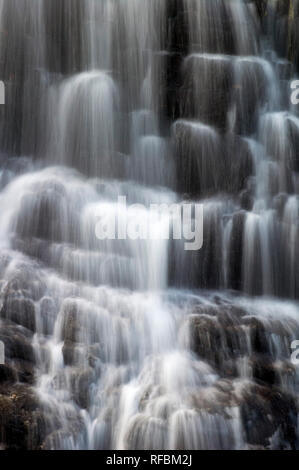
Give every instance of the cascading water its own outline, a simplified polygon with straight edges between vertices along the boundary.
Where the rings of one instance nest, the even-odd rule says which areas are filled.
[[[0,368],[0,445],[5,448],[56,449],[298,449],[299,369],[290,361],[292,340],[299,339],[299,159],[299,117],[290,100],[290,80],[296,77],[295,64],[287,60],[285,12],[279,1],[250,0],[1,0],[0,71],[6,86],[6,104],[1,111],[0,140],[0,264],[1,282],[0,339],[5,344],[6,364]],[[129,218],[158,232],[170,223],[171,213],[162,216],[149,210],[151,204],[171,203],[200,202],[204,205],[204,239],[201,251],[185,251],[183,240],[101,240],[95,235],[99,216],[112,220],[118,213],[125,224]],[[128,204],[144,204],[131,213],[126,206],[119,207],[118,196],[126,196]],[[299,0],[292,0],[292,12],[299,17]]]

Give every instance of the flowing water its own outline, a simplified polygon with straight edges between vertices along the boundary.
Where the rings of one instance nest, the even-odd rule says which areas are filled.
[[[16,325],[33,349],[34,376],[33,385],[43,411],[43,449],[202,449],[297,448],[298,441],[299,370],[290,362],[292,340],[299,339],[299,119],[288,95],[290,80],[296,78],[291,63],[276,53],[273,33],[277,2],[269,2],[267,21],[261,24],[255,1],[228,0],[1,0],[0,78],[6,83],[6,105],[1,110],[0,139],[0,249],[2,323]],[[162,230],[170,216],[159,217],[148,210],[151,203],[200,202],[204,205],[204,242],[201,251],[186,251],[182,240],[98,240],[95,231],[99,215],[111,219],[119,212],[118,196],[126,196],[129,204],[144,204],[132,215],[136,221]],[[22,362],[11,359],[22,382],[29,358]],[[124,206],[120,215],[124,222],[132,216]]]

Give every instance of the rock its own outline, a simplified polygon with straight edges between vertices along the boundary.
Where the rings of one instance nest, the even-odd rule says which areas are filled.
[[[185,95],[182,101],[184,104],[184,115],[189,118],[197,119],[203,123],[213,126],[222,130],[227,129],[227,116],[229,108],[231,96],[231,90],[233,78],[233,70],[232,61],[226,56],[221,56],[217,57],[201,54],[196,54],[188,57],[185,62],[185,82],[183,86]],[[199,81],[197,77],[202,77]]]
[[[233,134],[228,134],[226,137],[224,142],[225,146],[225,171],[222,176],[224,180],[222,183],[225,190],[233,194],[236,194],[247,187],[247,182],[252,175],[254,170],[253,161],[253,157],[247,142],[243,139]]]
[[[245,211],[241,211],[234,214],[232,220],[232,228],[228,248],[228,286],[239,291],[242,287],[242,273],[243,251],[244,229],[246,215]]]
[[[1,317],[9,320],[19,325],[23,326],[33,332],[37,331],[36,330],[35,306],[32,300],[24,298],[19,298],[9,297],[5,299],[3,306],[1,310]]]
[[[254,317],[249,317],[244,320],[244,323],[250,327],[250,334],[252,347],[254,352],[265,355],[271,355],[271,348],[270,350],[271,343],[269,339],[269,334],[266,330],[264,324],[258,319]]]
[[[32,362],[24,360],[17,359],[13,359],[10,363],[17,376],[19,382],[28,384],[33,385],[35,380],[35,374],[34,365]]]
[[[64,360],[64,364],[67,366],[72,366],[77,364],[80,363],[80,355],[82,358],[82,355],[81,348],[77,346],[73,342],[69,341],[65,341],[62,350]]]
[[[1,386],[5,383],[15,383],[17,378],[16,373],[12,367],[8,365],[4,364],[0,364],[0,386]]]
[[[267,7],[267,0],[253,0],[253,2],[256,6],[256,7],[258,14],[260,17],[262,19],[266,13]]]
[[[188,20],[187,15],[181,0],[167,0],[167,15],[169,18],[168,47],[169,53],[166,58],[166,64],[167,68],[166,75],[166,113],[168,118],[173,121],[180,116],[180,91],[182,84],[182,77],[181,70],[184,57],[187,55],[188,49]]]
[[[81,327],[79,319],[79,310],[77,302],[75,300],[71,300],[67,299],[63,304],[62,309],[63,320],[62,329],[62,333],[61,335],[64,340],[68,342],[75,342],[79,341],[80,334],[81,330]]]
[[[177,172],[178,190],[182,193],[186,193],[195,197],[217,193],[223,188],[223,177],[225,170],[225,156],[223,150],[224,144],[221,137],[212,127],[204,125],[202,123],[189,120],[180,120],[175,123],[173,127],[174,142],[177,165]]]
[[[204,206],[204,219],[203,228],[204,240],[203,247],[196,254],[198,266],[197,285],[203,288],[218,288],[222,285],[223,279],[222,274],[223,260],[222,237],[222,229],[223,217],[225,209],[225,204],[212,201]],[[194,252],[190,252],[192,257],[195,257]]]
[[[32,187],[32,192],[27,194],[23,197],[18,215],[16,226],[16,232],[20,238],[38,238],[51,241],[59,242],[63,241],[64,227],[66,214],[65,209],[66,200],[64,186],[54,181],[50,180],[41,186],[37,185]]]
[[[232,95],[233,111],[231,114],[231,124],[234,124],[234,130],[237,134],[248,135],[254,133],[259,119],[260,109],[266,104],[268,97],[269,78],[265,65],[253,57],[247,58],[242,57],[236,60],[234,69],[235,75],[232,90]]]
[[[261,445],[269,448],[271,444],[271,439],[277,431],[281,434],[281,448],[290,446],[294,450],[296,447],[297,411],[294,399],[286,393],[281,392],[275,389],[271,389],[257,385],[253,385],[244,393],[243,400],[241,404],[241,417],[246,436],[246,441],[251,445]]]
[[[19,330],[16,328],[5,327],[5,323],[4,326],[0,328],[0,341],[4,342],[5,348],[5,357],[9,359],[14,359],[23,360],[32,364],[36,364],[34,351],[29,338],[25,336],[22,329]]]
[[[60,429],[61,430],[54,431],[46,437],[46,438],[42,446],[43,451],[44,450],[71,450],[72,448],[72,443],[74,438],[71,432],[69,431],[64,430]]]
[[[94,376],[93,370],[90,368],[82,370],[78,369],[74,369],[71,374],[70,381],[74,400],[79,407],[83,409],[87,409],[89,405],[90,401],[90,389]]]
[[[80,345],[69,341],[65,341],[62,350],[64,360],[64,364],[68,366],[84,366],[88,365],[94,367],[98,364],[102,356],[102,350],[99,344],[95,344],[88,346],[81,344]]]
[[[248,354],[248,346],[244,331],[237,320],[232,318],[226,317],[224,309],[220,307],[219,312],[219,317],[209,317],[205,315],[199,316],[193,316],[190,318],[191,340],[191,348],[203,359],[223,373],[228,376],[233,376],[237,374],[236,364],[235,363],[238,357]]]
[[[274,385],[277,380],[277,376],[276,372],[275,367],[271,359],[267,356],[263,356],[259,355],[260,356],[255,356],[251,358],[252,368],[252,373],[255,380],[262,383],[270,385]]]
[[[10,275],[4,288],[3,291],[4,298],[21,297],[32,299],[34,301],[39,300],[44,294],[46,289],[46,285],[44,279],[38,274],[39,266],[36,262],[31,265],[25,263],[17,265],[17,266]]]
[[[245,210],[246,211],[251,211],[253,207],[254,201],[253,195],[252,195],[251,191],[247,190],[243,190],[240,194],[240,203],[241,209]]]
[[[89,303],[78,299],[69,298],[64,300],[59,314],[60,334],[62,339],[67,342],[74,343],[83,343],[86,345],[90,345],[98,342],[99,328],[99,317],[96,309],[92,307]]]
[[[126,448],[130,449],[139,450],[157,450],[161,448],[167,448],[167,426],[166,422],[158,418],[139,414],[137,414],[132,421],[131,419],[130,425],[128,431],[126,435]],[[178,447],[181,449],[182,447]]]
[[[213,364],[216,364],[218,361],[218,355],[217,351],[221,348],[221,333],[217,319],[203,316],[196,317],[192,317],[190,325],[191,329],[191,341],[192,349],[197,353],[199,357],[204,359]]]
[[[32,389],[27,386],[20,384],[6,388],[0,387],[0,445],[7,450],[35,450],[39,449],[44,438],[44,428],[42,412],[39,408],[39,403]]]
[[[43,331],[45,335],[49,335],[53,333],[57,312],[57,309],[54,300],[50,297],[45,296],[47,297],[43,297],[40,301],[40,313],[43,326]]]

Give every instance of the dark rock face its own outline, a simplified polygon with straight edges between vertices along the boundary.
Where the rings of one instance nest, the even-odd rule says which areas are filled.
[[[222,307],[204,308],[195,309],[203,312],[199,314],[190,317],[191,344],[192,349],[202,358],[213,366],[221,370],[225,367],[225,363],[239,358],[248,353],[248,346],[245,331],[242,326],[244,313],[246,312],[236,310],[231,307],[220,306]],[[234,376],[234,370],[230,371]],[[232,365],[235,369],[236,364]]]
[[[233,215],[232,222],[232,230],[230,242],[228,249],[228,256],[229,260],[228,267],[228,283],[232,288],[237,290],[242,287],[242,267],[243,245],[244,228],[245,218],[245,212],[242,211]]]
[[[241,414],[248,443],[255,445],[271,446],[271,440],[276,433],[277,437],[289,444],[290,449],[296,449],[296,408],[293,397],[274,389],[273,390],[261,386],[253,385],[245,394],[244,401],[241,405]]]
[[[289,345],[292,340],[292,334],[299,334],[298,324],[294,322],[282,328],[279,322],[274,319],[268,322],[255,316],[250,316],[246,310],[232,305],[222,304],[216,307],[197,306],[194,310],[194,314],[189,317],[189,322],[191,338],[191,348],[199,356],[221,372],[224,367],[226,361],[233,361],[234,367],[238,366],[238,360],[246,357],[250,368],[255,378],[266,383],[279,385],[283,373],[293,374],[293,367],[289,362]],[[277,355],[286,362],[284,370],[280,369],[276,363]],[[279,351],[275,351],[275,344]]]
[[[7,319],[24,327],[33,332],[36,330],[35,309],[34,303],[30,299],[14,298],[9,299],[5,300],[3,307],[1,311],[1,317]]]
[[[297,449],[297,420],[298,406],[294,395],[280,385],[285,382],[296,383],[294,366],[288,361],[288,351],[283,352],[283,348],[278,352],[281,359],[285,353],[284,362],[277,361],[273,340],[278,345],[280,341],[275,339],[275,335],[288,335],[287,331],[282,332],[275,320],[263,322],[257,318],[248,316],[246,310],[233,308],[228,305],[219,305],[219,307],[199,306],[195,307],[193,316],[189,317],[191,337],[191,347],[198,357],[213,366],[226,381],[216,386],[225,394],[221,400],[222,405],[224,400],[228,407],[238,403],[244,434],[243,438],[251,449],[257,446],[269,449]],[[247,377],[251,375],[252,379],[246,380],[236,392],[236,384],[241,383],[238,378],[243,372]],[[220,396],[214,396],[214,410],[223,408],[219,404]],[[294,331],[290,327],[289,334],[297,330],[294,324]],[[199,396],[196,403],[200,403]]]
[[[233,79],[233,73],[232,62],[226,56],[207,56],[199,54],[193,54],[187,58],[184,65],[186,81],[184,85],[185,96],[183,97],[183,101],[185,107],[184,116],[198,120],[206,124],[214,126],[222,130],[227,128],[227,115],[229,107],[231,95],[231,90]],[[201,76],[200,83],[193,78]],[[209,104],[213,101],[213,107]]]
[[[212,194],[222,189],[225,172],[225,159],[223,153],[223,141],[221,137],[215,130],[208,126],[205,126],[190,120],[191,121],[178,121],[174,127],[175,149],[177,164],[177,169],[179,190],[182,194],[201,195]]]
[[[186,14],[183,4],[180,0],[167,0],[167,7],[169,20],[169,24],[167,34],[167,49],[170,53],[167,55],[166,72],[166,114],[169,120],[172,121],[180,117],[180,90],[183,84],[183,75],[181,71],[184,59],[188,52],[188,22]]]
[[[247,143],[241,138],[233,134],[229,133],[224,136],[217,132],[213,128],[191,120],[180,120],[174,125],[173,130],[175,146],[175,155],[177,162],[177,173],[178,189],[180,193],[193,197],[201,197],[214,195],[224,191],[228,193],[235,194],[246,188],[247,182],[249,178],[253,173],[253,165],[252,156]]]
[[[43,416],[40,407],[39,403],[33,391],[30,387],[23,384],[7,385],[0,382],[0,444],[2,448],[9,450],[36,450],[40,448],[44,437],[44,433],[45,429]]]
[[[14,383],[16,382],[17,376],[15,370],[11,367],[5,364],[1,364],[0,367],[0,382],[1,384]]]

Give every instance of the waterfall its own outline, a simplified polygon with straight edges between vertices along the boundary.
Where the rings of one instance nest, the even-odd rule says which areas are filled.
[[[6,104],[0,111],[0,340],[5,345],[6,363],[0,366],[1,394],[13,408],[0,409],[1,414],[13,409],[24,432],[19,436],[11,425],[10,414],[0,425],[0,447],[23,449],[174,450],[191,449],[299,449],[299,369],[291,362],[291,343],[299,337],[299,110],[290,102],[291,84],[299,72],[297,56],[288,42],[296,41],[287,9],[283,10],[279,2],[247,0],[0,0],[0,78],[5,82]],[[186,251],[183,240],[158,236],[174,221],[170,205],[203,204],[203,247],[197,251]],[[100,218],[110,225],[120,219],[120,224],[150,227],[152,237],[100,239],[95,228]],[[293,0],[293,17],[299,18],[299,0]],[[197,222],[190,209],[187,223]],[[152,204],[168,207],[162,214]],[[119,205],[119,197],[125,197],[128,205]],[[23,407],[20,415],[19,396]]]

